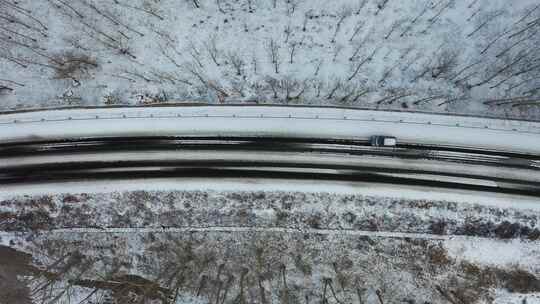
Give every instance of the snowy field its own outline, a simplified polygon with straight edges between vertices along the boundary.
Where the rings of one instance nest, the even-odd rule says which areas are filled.
[[[306,182],[289,183],[250,181],[239,187],[232,181],[184,181],[154,182],[141,180],[137,182],[99,183],[91,187],[86,183],[67,185],[61,190],[51,185],[27,189],[14,187],[0,191],[0,273],[4,278],[0,288],[1,302],[10,297],[40,303],[110,303],[105,299],[114,299],[120,303],[365,303],[369,304],[394,303],[487,303],[506,304],[539,303],[540,287],[539,219],[540,207],[508,196],[447,193],[433,196],[423,191],[342,183],[326,186],[324,192]],[[144,186],[146,191],[135,190]]]
[[[539,43],[540,7],[537,0],[407,0],[134,0],[47,0],[0,0],[0,108],[5,109],[33,108],[46,106],[126,104],[131,105],[172,102],[301,104],[329,105],[492,115],[539,119],[540,59]]]

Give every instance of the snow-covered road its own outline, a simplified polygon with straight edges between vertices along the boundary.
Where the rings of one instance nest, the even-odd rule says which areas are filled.
[[[120,108],[52,110],[9,114],[0,115],[0,143],[9,143],[25,141],[101,137],[162,136],[256,136],[302,138],[324,138],[365,140],[374,135],[395,135],[401,143],[449,146],[533,154],[540,154],[540,123],[532,122],[457,116],[328,108],[304,107],[248,106],[184,106],[177,107]]]

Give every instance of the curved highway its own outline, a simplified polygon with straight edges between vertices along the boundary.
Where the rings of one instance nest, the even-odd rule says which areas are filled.
[[[43,111],[0,115],[0,183],[55,182],[78,179],[109,179],[139,177],[184,177],[189,176],[285,178],[323,180],[344,180],[463,189],[540,196],[540,123],[467,117],[452,117],[441,115],[302,107],[211,107],[195,106],[174,108],[169,107],[98,109]],[[375,148],[368,145],[367,139],[373,135],[390,135],[398,137],[399,145],[394,148]]]

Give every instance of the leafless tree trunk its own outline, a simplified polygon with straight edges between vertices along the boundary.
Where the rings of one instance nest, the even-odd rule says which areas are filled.
[[[270,60],[274,68],[274,72],[279,75],[280,59],[279,50],[279,46],[274,39],[270,39],[270,40],[267,46],[269,52]]]
[[[294,63],[294,58],[295,52],[297,48],[298,42],[292,42],[289,46],[289,63],[292,64]]]
[[[344,21],[351,13],[351,9],[348,7],[342,7],[338,15],[339,18],[333,35],[331,41],[331,43],[335,43],[336,41],[336,37]]]
[[[212,35],[205,43],[205,46],[213,62],[218,66],[220,66],[220,63],[219,63],[217,58],[219,53],[217,46],[217,37],[216,35]]]
[[[508,37],[510,39],[516,36],[520,35],[525,32],[539,25],[540,25],[540,18],[537,19],[531,22],[527,23],[526,27],[513,34]]]
[[[319,59],[317,64],[316,67],[314,74],[314,76],[318,76],[321,67],[324,62],[324,60],[323,59]]]
[[[390,0],[379,0],[379,3],[377,5],[377,11],[375,12],[375,16],[377,16],[383,9],[384,11],[384,9],[389,1]]]
[[[255,53],[254,55],[253,53],[251,63],[253,68],[253,72],[256,76],[258,73],[258,60]]]
[[[191,1],[194,7],[196,8],[200,8],[200,5],[199,0],[191,0]],[[186,0],[189,1],[190,1],[190,0]]]
[[[498,58],[502,56],[511,50],[518,45],[524,42],[525,41],[527,41],[536,35],[536,33],[532,33],[532,34],[525,37],[517,41],[497,54],[495,57]]]
[[[236,72],[237,77],[238,76],[241,76],[243,72],[243,70],[245,63],[241,56],[239,55],[235,52],[230,52],[227,56],[227,58],[230,63]]]
[[[516,64],[525,58],[527,54],[526,53],[521,55],[516,59],[514,60],[513,61],[497,71],[497,72],[483,81],[480,82],[472,86],[473,87],[477,87],[485,84],[489,82],[504,72],[511,68]]]
[[[358,73],[363,65],[367,62],[371,61],[379,49],[379,47],[378,47],[374,49],[372,53],[363,60],[357,64],[355,69],[351,76],[348,79],[348,81],[351,81]]]
[[[338,89],[339,89],[342,87],[342,83],[341,80],[338,79],[335,83],[333,88],[330,91],[326,98],[327,99],[329,100],[333,98]]]
[[[482,7],[478,7],[466,20],[467,21],[471,21],[482,9]]]
[[[450,80],[454,80],[466,71],[475,66],[483,62],[484,61],[480,60],[466,66],[457,72]]]
[[[355,27],[353,34],[349,40],[351,43],[363,27],[365,25],[365,21],[360,21],[360,23],[359,21]]]
[[[386,40],[392,35],[396,28],[400,27],[403,23],[405,21],[401,20],[397,20],[392,23],[390,31],[385,35],[384,39]]]
[[[415,17],[403,31],[400,35],[400,37],[402,37],[406,35],[417,21],[423,16],[424,16],[428,9],[433,8],[429,5],[425,5],[424,8],[420,14]]]
[[[121,6],[133,9],[139,11],[143,12],[159,19],[159,20],[163,20],[165,19],[154,11],[150,9],[145,9],[147,8],[134,6],[128,4],[122,3],[118,0],[114,0],[114,3],[120,6]],[[60,0],[56,0],[58,1]]]
[[[476,33],[486,26],[487,24],[495,19],[501,15],[502,15],[502,12],[494,12],[496,13],[491,13],[486,16],[485,17],[485,21],[484,21],[479,25],[470,33],[466,36],[468,37],[471,37]]]
[[[339,44],[336,44],[334,47],[333,57],[332,62],[335,62],[337,58],[337,57],[339,54],[343,49],[344,48],[343,45]]]
[[[423,33],[427,33],[427,32],[439,18],[446,9],[451,6],[454,2],[453,0],[449,0],[446,4],[446,5],[441,8],[434,16],[428,19],[429,24],[428,25],[422,32]]]
[[[359,4],[356,8],[355,14],[358,15],[359,15],[362,10],[365,6],[367,4],[368,0],[360,0],[361,2]]]

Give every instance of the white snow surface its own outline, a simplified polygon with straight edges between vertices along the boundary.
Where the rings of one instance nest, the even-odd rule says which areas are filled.
[[[7,185],[0,188],[0,199],[6,200],[14,196],[35,195],[53,195],[75,193],[108,193],[118,191],[134,191],[143,189],[147,191],[205,191],[209,190],[220,191],[261,191],[306,192],[310,193],[325,192],[343,194],[358,194],[369,196],[389,197],[401,199],[447,201],[451,201],[495,207],[501,209],[510,208],[518,210],[540,210],[537,198],[514,195],[489,193],[451,189],[438,189],[434,188],[426,190],[424,187],[406,186],[397,187],[392,185],[371,183],[328,181],[323,182],[295,180],[232,178],[232,179],[196,178],[171,178],[163,179],[157,178],[155,179],[132,179],[108,181],[83,181],[59,183],[50,183],[19,185]]]
[[[66,1],[22,0],[13,5],[6,1],[1,3],[0,43],[0,108],[7,109],[67,105],[140,104],[190,100],[205,103],[257,103],[335,105],[484,114],[536,118],[540,117],[538,103],[540,82],[538,19],[540,15],[537,0],[432,1],[428,0],[391,1],[369,0],[305,0],[199,1],[198,7],[191,1],[163,0],[138,0],[130,1],[88,0]],[[276,56],[270,56],[273,44]]]
[[[534,256],[540,255],[540,249],[537,242],[525,242],[519,239],[509,240],[496,240],[475,238],[465,239],[460,237],[455,239],[451,239],[445,242],[445,248],[447,248],[449,255],[458,260],[463,260],[484,265],[497,266],[515,267],[529,270],[533,273],[538,273],[540,270],[540,262]]]

